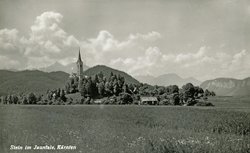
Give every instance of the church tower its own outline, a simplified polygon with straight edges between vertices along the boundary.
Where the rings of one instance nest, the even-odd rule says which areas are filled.
[[[79,79],[78,88],[79,92],[81,90],[82,86],[83,72],[83,63],[81,57],[80,49],[79,47],[79,52],[78,59],[76,63],[77,67],[77,75]]]

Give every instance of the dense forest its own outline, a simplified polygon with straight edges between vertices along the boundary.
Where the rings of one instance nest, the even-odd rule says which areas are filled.
[[[114,75],[112,71],[109,76],[105,75],[101,72],[97,74],[89,77],[85,76],[80,80],[76,75],[72,75],[65,84],[65,88],[63,89],[48,90],[46,93],[42,94],[29,93],[27,94],[19,94],[3,96],[1,98],[1,104],[30,104],[53,105],[82,104],[138,104],[141,97],[156,97],[159,105],[185,105],[189,106],[193,105],[210,106],[213,104],[206,102],[207,96],[215,96],[214,92],[206,90],[205,91],[201,88],[190,83],[185,84],[180,89],[177,85],[163,86],[153,86],[146,84],[138,83],[140,84],[127,83],[124,77],[115,74]],[[79,81],[82,83],[79,85]]]

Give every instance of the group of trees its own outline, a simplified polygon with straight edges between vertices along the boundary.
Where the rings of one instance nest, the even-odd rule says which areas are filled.
[[[45,95],[37,94],[37,95],[32,92],[27,94],[14,94],[3,96],[0,99],[0,103],[5,104],[45,104],[43,105],[49,104],[47,105],[55,104],[59,104],[67,101],[64,90],[59,88],[59,89],[52,90],[48,90]]]
[[[153,96],[158,98],[159,104],[163,104],[168,105],[168,104],[177,105],[192,105],[197,103],[197,99],[205,99],[209,96],[215,96],[215,93],[207,90],[204,91],[203,89],[190,83],[188,83],[181,88],[176,85],[171,85],[166,87],[162,86],[153,86],[146,84],[129,84],[125,82],[125,78],[120,76],[121,75],[116,75],[111,72],[110,77],[105,77],[101,72],[91,77],[85,77],[81,80],[76,76],[72,76],[66,84],[65,90],[67,94],[73,93],[80,92],[83,98],[98,99],[106,97],[111,97],[113,98],[103,100],[103,103],[107,104],[109,100],[111,104],[114,104],[114,98],[117,104],[125,104],[138,103],[141,96]],[[79,87],[79,81],[82,82]]]
[[[101,72],[91,77],[85,77],[81,79],[83,80],[79,80],[79,77],[75,76],[70,77],[70,78],[66,84],[65,88],[67,94],[72,93],[80,92],[83,97],[98,98],[114,96],[119,96],[121,93],[126,92],[132,94],[136,93],[136,85],[132,84],[129,84],[129,85],[125,83],[125,78],[120,76],[121,75],[115,75],[111,72],[110,76],[109,77],[105,77],[102,72]],[[79,81],[82,82],[79,86]]]
[[[176,85],[171,85],[166,87],[162,86],[153,86],[146,84],[127,84],[124,77],[111,73],[109,77],[105,77],[102,72],[92,77],[85,77],[81,80],[76,76],[71,76],[67,82],[66,81],[65,89],[48,90],[44,95],[36,95],[33,93],[16,95],[12,95],[2,96],[1,100],[0,102],[4,104],[41,104],[45,105],[74,104],[90,104],[94,103],[94,99],[101,99],[100,103],[107,104],[138,104],[141,96],[150,96],[157,97],[158,101],[160,105],[192,105],[196,104],[199,100],[205,100],[209,96],[215,96],[215,93],[207,90],[204,91],[203,89],[190,83],[185,84],[181,89]],[[80,92],[81,98],[75,101],[71,98],[67,98],[66,94],[72,94]],[[81,83],[79,86],[79,81]]]
[[[161,86],[157,86],[143,85],[139,88],[139,95],[150,96],[155,96],[158,98],[159,102],[159,104],[164,105],[194,105],[200,101],[204,101],[206,100],[208,96],[215,96],[215,93],[210,91],[206,89],[205,92],[201,87],[197,86],[192,85],[194,84],[188,83],[179,88],[177,85],[172,85],[165,87]]]
[[[37,104],[37,102],[41,100],[42,96],[40,95],[36,96],[34,93],[30,93],[28,94],[23,94],[15,95],[15,94],[4,96],[1,97],[0,102],[3,104]]]

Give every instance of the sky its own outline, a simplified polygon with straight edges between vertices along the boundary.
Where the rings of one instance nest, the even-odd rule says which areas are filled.
[[[39,68],[53,64],[57,61],[62,64],[66,65],[70,63],[75,62],[80,48],[84,62],[89,66],[100,64],[106,65],[127,72],[133,76],[140,75],[150,75],[157,76],[168,73],[175,73],[183,77],[194,77],[202,81],[219,77],[230,77],[242,79],[250,76],[250,1],[246,0],[125,0],[69,0],[0,0],[0,69],[18,69],[18,70]]]

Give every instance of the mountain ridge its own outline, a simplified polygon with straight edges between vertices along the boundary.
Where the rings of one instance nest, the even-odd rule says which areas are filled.
[[[169,86],[170,85],[178,85],[180,87],[187,83],[191,83],[195,85],[199,85],[201,82],[193,77],[183,78],[178,75],[174,73],[170,73],[166,74],[163,74],[156,77],[155,77],[151,75],[146,75],[136,76],[135,78],[141,82],[146,83],[153,85]]]
[[[70,63],[66,65],[63,65],[58,62],[56,62],[48,66],[40,68],[38,68],[38,70],[46,72],[62,71],[67,73],[71,74],[71,73],[76,71],[76,63]],[[84,64],[83,65],[83,70],[86,70],[90,67]]]
[[[246,79],[240,79],[230,78],[220,77],[222,78],[217,78],[209,80],[204,81],[201,85],[202,88],[204,89],[213,90],[217,95],[222,96],[246,96],[250,95],[250,77],[244,78]]]

